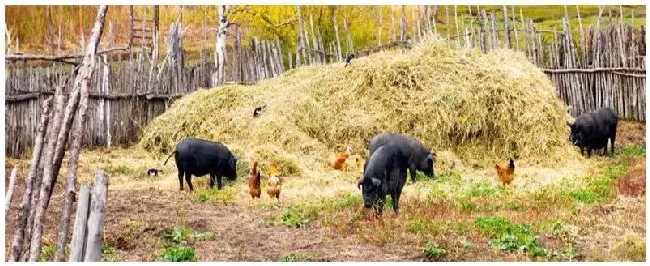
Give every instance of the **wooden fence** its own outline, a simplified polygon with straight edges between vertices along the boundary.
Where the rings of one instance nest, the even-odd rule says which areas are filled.
[[[603,107],[610,107],[624,119],[645,121],[645,27],[633,28],[620,22],[620,18],[609,16],[606,27],[600,27],[600,14],[597,24],[581,27],[578,33],[569,30],[570,17],[565,16],[562,29],[541,29],[531,19],[527,19],[504,6],[502,11],[503,17],[498,19],[494,11],[474,9],[460,16],[447,13],[446,32],[437,30],[437,20],[424,16],[416,16],[425,20],[416,22],[407,38],[406,24],[402,24],[400,37],[397,29],[391,30],[393,41],[376,47],[354,51],[352,40],[346,35],[348,51],[360,56],[417,42],[429,34],[448,41],[449,45],[459,49],[480,49],[486,52],[496,49],[511,49],[524,52],[547,75],[555,86],[561,100],[571,107],[570,112],[574,116]],[[103,55],[94,75],[83,143],[93,145],[128,145],[136,142],[143,127],[168,108],[172,100],[200,88],[212,87],[218,84],[213,77],[217,70],[208,50],[203,49],[196,63],[186,64],[178,28],[172,25],[167,42],[168,52],[162,63],[158,63],[157,53],[148,54],[149,49],[143,46],[139,53],[133,48],[126,58]],[[299,17],[298,49],[291,51],[283,51],[278,38],[271,40],[252,39],[250,43],[244,45],[239,27],[231,31],[226,55],[225,82],[251,84],[265,78],[274,77],[295,66],[336,62],[344,59],[338,36],[337,22],[333,24],[336,35],[336,43],[331,41],[327,50],[319,29],[310,28]],[[5,107],[6,111],[6,155],[15,157],[25,153],[32,145],[39,116],[39,107],[47,94],[52,94],[54,85],[70,71],[60,64],[49,67],[30,67],[27,62],[8,57]],[[344,20],[345,31],[349,36],[349,30]]]
[[[575,117],[602,107],[610,107],[623,119],[645,121],[645,26],[635,28],[622,23],[622,9],[617,17],[612,17],[611,12],[608,18],[602,17],[603,9],[600,10],[596,25],[583,26],[579,13],[577,19],[580,26],[577,32],[572,32],[569,26],[571,20],[565,12],[561,29],[541,29],[533,21],[515,13],[504,6],[502,11],[503,19],[497,18],[494,11],[488,13],[484,10],[477,11],[468,21],[470,25],[461,27],[464,34],[451,35],[449,31],[446,32],[449,44],[458,48],[479,48],[486,52],[496,49],[511,49],[521,51],[548,76],[556,88],[559,98],[571,107],[570,112]],[[600,28],[601,22],[607,22],[608,26]],[[459,26],[458,17],[454,16],[455,24]],[[462,24],[467,25],[466,19],[461,18]]]
[[[152,62],[145,53],[134,53],[127,58],[111,61],[108,55],[101,55],[102,63],[97,65],[91,83],[90,98],[85,126],[83,143],[87,145],[128,145],[136,142],[142,129],[157,116],[165,111],[173,100],[198,89],[211,87],[215,84],[212,77],[215,70],[214,62],[203,60],[191,66],[177,68],[175,64],[164,62],[151,68]],[[53,94],[55,85],[67,77],[71,67],[59,64],[48,67],[31,67],[26,62],[14,61],[8,63],[5,82],[6,138],[6,155],[15,157],[22,155],[32,146],[37,125],[40,120],[40,105],[46,97]],[[236,69],[236,71],[226,71],[226,82],[252,84],[264,78],[274,77],[284,72],[278,38],[271,41],[255,39],[248,47],[230,47],[225,69]],[[66,87],[71,87],[73,80],[69,80]]]

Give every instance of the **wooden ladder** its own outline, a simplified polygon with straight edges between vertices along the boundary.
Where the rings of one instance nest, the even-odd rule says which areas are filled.
[[[136,43],[144,48],[149,50],[153,49],[154,36],[154,32],[159,32],[159,6],[157,5],[153,6],[151,12],[147,12],[148,8],[144,7],[144,14],[141,14],[141,17],[135,17],[134,7],[132,5],[129,7],[130,15],[130,30],[129,47],[133,48]],[[151,14],[153,16],[147,16]]]

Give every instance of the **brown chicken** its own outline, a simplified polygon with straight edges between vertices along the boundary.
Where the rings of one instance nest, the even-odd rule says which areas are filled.
[[[514,171],[515,167],[513,158],[512,160],[510,158],[508,167],[502,167],[497,164],[495,167],[497,171],[498,177],[502,184],[504,185],[509,184],[513,181],[514,177]]]
[[[345,152],[338,155],[335,159],[331,159],[328,163],[329,166],[335,169],[340,170],[345,170],[346,168],[346,161],[351,154],[351,147],[347,146]]]
[[[260,198],[261,194],[261,180],[260,171],[256,168],[258,167],[258,163],[259,162],[255,161],[250,175],[249,178],[249,193],[253,199],[258,198]]]
[[[272,198],[276,198],[279,202],[279,198],[281,189],[282,182],[279,176],[279,172],[276,166],[272,164],[269,168],[268,173],[270,177],[267,181],[266,187],[266,191],[268,195]]]
[[[271,176],[267,181],[266,188],[267,194],[272,198],[276,198],[279,202],[279,198],[281,189],[281,180],[279,176]]]

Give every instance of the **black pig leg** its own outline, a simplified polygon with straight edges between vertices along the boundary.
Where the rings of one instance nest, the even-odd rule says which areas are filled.
[[[393,208],[396,215],[400,214],[399,213],[399,200],[400,196],[398,192],[393,192],[391,196],[393,200]]]
[[[178,177],[180,185],[180,191],[183,191],[183,179],[184,173],[181,171],[178,172]]]
[[[215,175],[214,174],[210,174],[210,175],[209,179],[210,178],[209,183],[211,190],[214,186]]]
[[[416,180],[416,171],[415,167],[409,167],[409,170],[412,182],[415,182]]]
[[[185,179],[188,184],[189,188],[190,188],[190,192],[193,192],[193,186],[191,182],[191,174],[189,173],[185,173]]]
[[[222,181],[222,177],[221,175],[217,175],[218,189],[219,190],[221,190],[223,186]]]

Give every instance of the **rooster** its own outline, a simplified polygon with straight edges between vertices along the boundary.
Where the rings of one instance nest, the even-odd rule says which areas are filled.
[[[252,171],[249,177],[249,193],[253,199],[258,198],[260,198],[261,194],[261,178],[259,170],[257,170],[258,164],[256,160],[253,165]]]
[[[276,198],[279,202],[279,198],[281,189],[282,182],[279,176],[279,172],[276,167],[273,164],[269,169],[269,179],[267,180],[266,189],[267,194],[272,198]]]
[[[497,164],[495,167],[497,171],[498,177],[501,182],[503,185],[510,184],[514,178],[514,170],[515,168],[514,161],[512,158],[509,160],[509,164],[507,168],[506,167],[502,167]]]
[[[328,163],[329,166],[335,169],[340,170],[345,170],[346,168],[346,161],[351,154],[351,147],[347,145],[345,152],[338,155],[335,159],[331,159]]]

